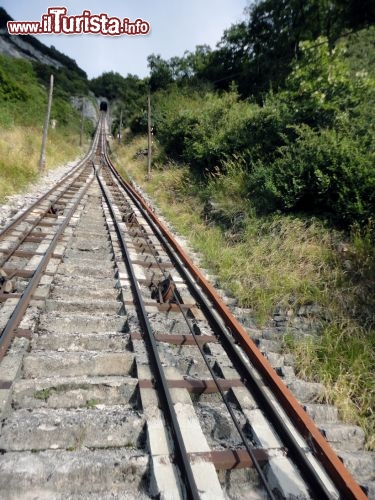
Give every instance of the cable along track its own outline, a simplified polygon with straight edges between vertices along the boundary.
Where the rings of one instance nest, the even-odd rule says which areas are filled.
[[[41,245],[28,252],[10,245],[3,267],[9,270],[11,257],[21,259],[15,272],[23,281],[22,292],[4,299],[0,320],[9,304],[9,319],[0,338],[4,354],[14,334],[14,340],[0,366],[0,390],[3,396],[3,418],[0,436],[0,497],[21,498],[32,494],[52,498],[263,498],[366,498],[362,492],[256,348],[241,338],[241,327],[229,313],[205,279],[179,250],[178,246],[136,192],[119,177],[106,154],[105,124],[102,118],[90,155],[85,159],[87,169],[55,225],[59,233],[50,232],[46,242],[24,241]],[[38,227],[47,227],[41,218]]]

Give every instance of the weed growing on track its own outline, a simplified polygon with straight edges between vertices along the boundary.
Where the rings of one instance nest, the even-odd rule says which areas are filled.
[[[259,325],[266,324],[276,308],[294,310],[306,304],[319,304],[326,313],[326,320],[322,320],[319,335],[297,339],[288,334],[285,338],[285,348],[295,353],[298,373],[310,380],[319,380],[327,386],[325,400],[338,406],[342,419],[361,425],[367,431],[367,448],[375,450],[375,379],[374,375],[375,355],[375,298],[373,293],[375,264],[375,253],[372,242],[373,229],[370,224],[364,233],[354,229],[350,239],[342,232],[332,229],[316,218],[291,216],[278,214],[260,218],[255,216],[250,207],[245,205],[242,190],[242,171],[233,169],[233,174],[224,176],[215,174],[206,186],[198,185],[187,167],[172,165],[155,165],[151,181],[146,181],[146,158],[134,154],[146,148],[145,139],[137,137],[122,147],[114,146],[113,157],[120,170],[135,180],[155,201],[166,217],[204,258],[204,264],[218,275],[221,286],[231,291],[241,306],[250,307]],[[212,205],[207,213],[208,200]]]

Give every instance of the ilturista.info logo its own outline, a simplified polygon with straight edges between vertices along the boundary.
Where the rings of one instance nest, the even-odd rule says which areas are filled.
[[[64,34],[70,35],[79,34],[89,34],[111,36],[117,36],[126,35],[130,36],[141,35],[147,35],[150,31],[150,24],[146,21],[141,19],[137,19],[131,22],[129,18],[125,18],[109,17],[106,13],[96,14],[92,14],[90,10],[84,10],[81,15],[75,16],[68,16],[68,10],[64,7],[50,7],[47,14],[42,15],[41,21],[7,21],[8,34],[13,35]]]

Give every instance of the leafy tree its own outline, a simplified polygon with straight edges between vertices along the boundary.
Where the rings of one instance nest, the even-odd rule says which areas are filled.
[[[290,211],[302,210],[312,212],[329,214],[338,222],[348,225],[354,222],[365,224],[367,219],[375,215],[375,122],[374,117],[375,95],[375,82],[362,71],[352,75],[343,55],[343,47],[339,45],[331,53],[323,39],[317,41],[321,43],[307,42],[301,44],[302,56],[287,79],[286,89],[273,97],[268,104],[279,108],[281,104],[288,109],[287,127],[278,131],[284,143],[275,150],[273,158],[260,157],[252,164],[249,179],[249,194],[261,211],[280,209]]]
[[[288,103],[294,114],[294,121],[298,123],[302,122],[316,127],[333,126],[339,113],[350,113],[355,106],[359,105],[363,98],[364,92],[370,88],[368,79],[365,74],[351,75],[349,68],[345,62],[344,55],[345,50],[343,46],[339,45],[331,51],[328,50],[327,39],[320,37],[314,42],[304,42],[300,44],[301,54],[300,60],[294,64],[292,71],[286,80],[285,90],[278,96]]]
[[[116,72],[108,72],[90,81],[90,89],[98,96],[107,98],[112,104],[113,117],[115,122],[115,128],[117,131],[120,118],[121,109],[122,111],[123,126],[127,126],[132,120],[134,115],[138,113],[142,113],[147,93],[147,82],[134,75],[129,74],[125,77]]]
[[[112,100],[116,98],[122,99],[125,85],[125,81],[124,77],[117,72],[112,71],[104,73],[100,76],[91,80],[90,85],[91,90],[98,96],[105,97],[109,100]]]
[[[260,0],[249,7],[244,20],[225,31],[216,49],[205,62],[205,66],[196,73],[200,76],[214,82],[217,88],[228,90],[232,81],[236,82],[241,95],[245,97],[255,94],[261,102],[264,95],[271,87],[277,89],[283,86],[292,66],[294,60],[300,57],[300,41],[315,40],[320,36],[326,37],[332,49],[337,39],[349,29],[357,29],[375,22],[375,3],[371,0],[315,0]]]
[[[171,65],[166,61],[162,59],[160,55],[156,55],[152,54],[147,59],[150,70],[150,81],[149,79],[150,89],[153,91],[166,88],[169,84],[173,82],[173,71]]]

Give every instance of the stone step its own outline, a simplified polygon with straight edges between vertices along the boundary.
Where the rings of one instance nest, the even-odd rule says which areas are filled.
[[[133,368],[134,354],[129,352],[115,353],[89,352],[67,352],[45,351],[39,351],[25,356],[23,366],[23,374],[24,378],[62,377],[97,376],[128,376]]]
[[[350,452],[338,450],[337,453],[339,457],[343,462],[345,466],[363,488],[364,487],[366,493],[369,499],[375,499],[375,452],[365,452],[362,450],[358,452]]]
[[[97,248],[93,246],[89,249],[83,249],[71,248],[67,250],[64,254],[64,260],[85,258],[90,259],[94,259],[109,260],[113,259],[113,251],[109,248]]]
[[[0,456],[0,497],[4,500],[26,499],[71,500],[102,500],[118,498],[130,500],[150,498],[145,490],[144,478],[148,473],[148,457],[138,449],[120,448],[121,449],[92,450],[88,449],[71,451],[59,450],[52,450],[37,452],[11,452]]]
[[[96,200],[92,201],[90,198],[89,201],[90,203],[86,206],[82,214],[82,220],[92,219],[95,220],[102,220],[103,218],[103,214],[100,209],[100,212],[98,212],[98,207],[100,204],[100,196],[98,196]]]
[[[104,217],[88,217],[83,215],[78,226],[79,233],[96,233],[102,235],[106,234],[106,226]]]
[[[88,276],[83,276],[79,278],[79,280],[74,279],[70,276],[65,276],[60,274],[54,276],[53,283],[53,289],[59,287],[71,287],[77,285],[87,288],[91,289],[98,288],[98,280],[92,277]],[[116,280],[113,278],[102,278],[99,283],[100,287],[106,288],[111,288],[116,285]]]
[[[93,251],[92,253],[85,251],[81,251],[76,255],[64,255],[64,264],[71,266],[76,266],[101,268],[108,268],[112,269],[116,265],[113,259],[113,255],[110,251],[105,252],[103,251]]]
[[[75,255],[95,259],[95,255],[99,255],[106,256],[112,256],[113,252],[112,246],[108,243],[91,241],[77,245],[71,242],[64,254],[64,257],[71,258],[75,256]]]
[[[259,349],[262,353],[269,352],[280,354],[282,353],[282,341],[262,339],[263,338],[259,339],[258,339],[256,343]]]
[[[102,238],[108,238],[108,234],[106,226],[103,223],[103,221],[92,221],[89,219],[81,220],[77,227],[73,237],[84,238],[94,241],[95,237]]]
[[[95,207],[91,207],[88,212],[85,211],[83,212],[79,223],[80,225],[84,223],[84,227],[86,227],[86,223],[87,224],[95,225],[95,224],[99,225],[99,224],[103,225],[105,224],[105,220],[104,215],[101,210]]]
[[[282,368],[284,365],[284,356],[280,354],[273,352],[269,351],[264,353],[264,355],[267,359],[273,368],[277,370],[278,369]]]
[[[108,237],[107,227],[105,223],[104,219],[82,218],[77,226],[77,228],[74,234],[75,237],[85,237],[88,239],[93,238],[96,236],[103,238]]]
[[[137,392],[138,379],[127,377],[115,377],[110,377],[70,377],[66,377],[24,380],[18,380],[13,387],[13,409],[27,408],[31,409],[38,408],[77,408],[81,407],[94,408],[103,405],[114,405],[131,404],[131,400],[137,401]]]
[[[41,315],[38,331],[39,334],[61,333],[65,334],[72,333],[89,333],[100,332],[123,331],[128,331],[127,317],[123,316],[88,314],[79,314],[73,313],[68,316],[70,317],[62,316],[56,313],[49,313]]]
[[[292,366],[285,366],[285,365],[281,367],[276,369],[277,374],[281,377],[282,377],[285,384],[287,385],[294,381],[296,377],[294,369]],[[285,363],[285,359],[284,357],[284,361]]]
[[[128,350],[129,340],[129,335],[119,332],[101,332],[103,333],[83,334],[78,333],[60,334],[56,334],[42,335],[34,334],[32,345],[33,350],[47,350],[63,352],[64,351],[79,352],[86,351],[99,351],[104,352],[108,351],[113,352],[122,352]]]
[[[67,300],[46,299],[45,309],[47,313],[54,311],[64,313],[76,312],[79,313],[92,313],[93,311],[96,313],[101,312],[111,314],[122,314],[123,310],[123,304],[116,300],[83,300],[83,298],[80,300],[75,300],[71,301]]]
[[[112,281],[112,286],[105,286],[96,282],[96,284],[92,283],[90,287],[88,286],[83,286],[79,283],[71,283],[71,285],[66,284],[66,286],[58,286],[54,285],[50,294],[50,298],[55,299],[66,300],[70,298],[80,298],[84,297],[99,300],[106,300],[108,299],[112,301],[116,299],[119,294],[119,290],[114,287],[114,281]]]
[[[339,416],[337,408],[331,405],[325,404],[307,404],[302,406],[307,414],[317,423],[335,423],[339,421]]]
[[[322,434],[335,450],[358,451],[364,448],[365,442],[365,434],[362,428],[355,425],[335,423],[325,423],[318,426]]]
[[[288,383],[288,388],[292,391],[295,397],[302,403],[309,403],[317,401],[324,393],[324,385],[320,383],[310,382],[305,381],[300,379],[296,379]]]
[[[68,261],[79,260],[87,260],[87,261],[91,260],[94,264],[98,263],[98,256],[100,256],[103,260],[108,261],[113,261],[113,252],[111,247],[107,248],[99,248],[92,244],[92,248],[89,250],[85,249],[85,250],[73,247],[68,248],[64,254],[64,260],[70,260]]]
[[[78,230],[76,234],[72,236],[72,238],[70,241],[69,248],[80,250],[89,250],[96,249],[98,250],[102,248],[111,248],[111,243],[107,235],[103,236],[98,236],[94,234],[88,235],[83,234]]]
[[[84,447],[89,448],[114,448],[123,447],[136,448],[143,439],[145,420],[129,405],[123,405],[99,408],[70,410],[62,409],[40,409],[31,411],[24,409],[14,411],[3,423],[0,439],[0,448],[4,451],[23,451],[57,449],[79,449]]]
[[[97,265],[93,262],[87,263],[84,265],[81,263],[70,263],[67,261],[58,266],[57,274],[60,274],[72,276],[74,280],[79,280],[83,276],[89,276],[97,278],[114,278],[115,272],[114,266],[112,262],[105,263],[104,265]]]

